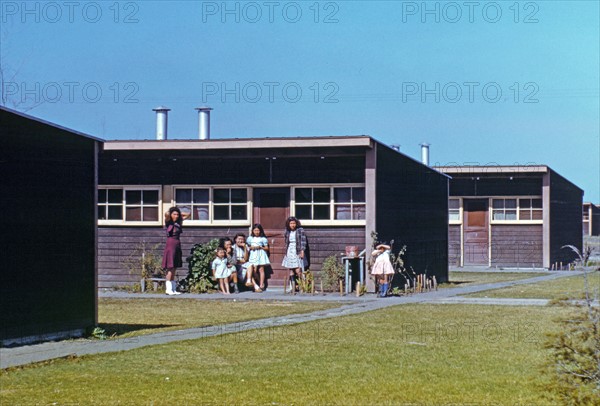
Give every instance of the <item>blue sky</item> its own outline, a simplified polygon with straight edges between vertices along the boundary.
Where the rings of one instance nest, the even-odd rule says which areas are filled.
[[[155,130],[154,106],[164,105],[172,109],[169,116],[169,139],[197,138],[197,114],[193,108],[205,105],[212,106],[212,138],[338,135],[368,134],[387,144],[400,144],[403,153],[419,158],[419,142],[430,142],[432,164],[547,164],[585,190],[584,200],[600,203],[600,40],[599,1],[475,1],[471,2],[351,1],[320,2],[122,1],[0,1],[1,64],[6,82],[3,91],[9,107],[25,110],[40,102],[29,114],[105,139],[154,139]]]

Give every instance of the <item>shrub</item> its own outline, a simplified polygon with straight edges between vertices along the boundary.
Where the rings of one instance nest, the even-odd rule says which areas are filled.
[[[162,257],[159,250],[160,244],[157,244],[150,248],[148,247],[146,242],[140,243],[122,263],[124,267],[128,270],[130,274],[138,274],[142,278],[146,280],[146,285],[150,284],[150,278],[157,277],[163,278],[166,274],[162,268]],[[139,291],[139,283],[137,288]]]
[[[204,244],[198,244],[194,245],[190,252],[191,255],[187,258],[188,266],[188,275],[180,283],[181,288],[189,292],[196,293],[204,293],[215,289],[216,283],[212,276],[211,266],[212,262],[216,256],[215,251],[218,245],[218,239],[214,239]]]
[[[598,300],[598,291],[592,292],[589,287],[586,272],[584,276],[586,297],[583,303],[571,301],[559,301],[558,305],[568,307],[571,311],[568,317],[558,321],[561,326],[560,332],[550,335],[545,347],[550,350],[551,356],[548,366],[552,379],[549,387],[550,391],[558,395],[564,404],[583,405],[600,404],[600,310],[593,302]],[[575,246],[564,246],[573,250],[579,257],[582,269],[588,259]]]
[[[323,288],[327,290],[337,291],[339,286],[339,281],[344,279],[345,275],[345,270],[340,261],[335,255],[329,255],[324,261],[322,265],[321,272],[321,277],[323,284]]]

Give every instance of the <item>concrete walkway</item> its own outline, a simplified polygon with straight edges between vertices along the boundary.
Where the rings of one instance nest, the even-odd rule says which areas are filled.
[[[226,297],[220,294],[206,294],[200,295],[186,294],[170,298],[170,300],[235,300],[336,301],[345,302],[341,307],[309,313],[274,317],[251,321],[157,333],[121,339],[101,340],[93,340],[85,339],[43,343],[12,348],[0,348],[0,368],[23,365],[63,357],[105,353],[129,350],[152,345],[165,344],[177,341],[197,339],[225,334],[289,325],[361,313],[396,305],[415,303],[463,303],[459,300],[466,300],[470,303],[485,304],[506,304],[512,301],[512,305],[542,305],[542,302],[530,302],[525,299],[495,299],[493,303],[480,298],[475,299],[457,298],[462,295],[481,291],[550,280],[570,276],[579,275],[583,272],[574,271],[558,272],[554,271],[537,277],[520,280],[442,289],[436,291],[399,297],[380,299],[371,294],[358,298],[354,296],[339,296],[339,294],[315,295],[283,295],[283,288],[268,290],[260,294],[247,292]],[[165,298],[165,294],[136,294],[121,292],[103,292],[99,297],[130,298],[142,299],[147,298]]]

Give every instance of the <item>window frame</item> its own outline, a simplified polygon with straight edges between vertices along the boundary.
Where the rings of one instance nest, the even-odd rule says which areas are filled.
[[[185,220],[185,225],[194,226],[251,226],[251,222],[253,206],[252,195],[252,187],[245,185],[171,185],[172,197],[171,204],[181,207],[186,205],[179,203],[175,200],[177,189],[208,189],[209,193],[209,220]],[[215,220],[214,215],[214,210],[215,206],[228,206],[231,214],[231,205],[246,207],[246,220]],[[214,203],[214,190],[219,190],[228,189],[231,201],[231,189],[242,189],[246,190],[246,203],[219,203]]]
[[[159,185],[98,185],[98,190],[117,189],[121,190],[122,196],[121,209],[122,207],[122,216],[120,220],[111,219],[111,220],[98,218],[98,226],[109,225],[145,226],[163,225],[163,220],[162,209],[163,205],[162,200],[162,187]],[[157,207],[158,211],[157,219],[154,221],[136,221],[126,220],[126,208],[132,205],[128,206],[126,200],[126,191],[154,191],[158,192],[158,201],[156,205],[140,205],[140,207],[153,207]],[[106,207],[110,204],[100,203],[98,201],[96,211],[100,205]]]
[[[302,224],[308,226],[319,226],[330,225],[334,226],[347,225],[351,225],[362,226],[366,225],[366,219],[335,219],[335,206],[349,204],[352,212],[354,206],[365,206],[365,218],[367,206],[366,183],[341,183],[339,184],[299,184],[291,186],[290,197],[290,215],[297,217],[296,212],[296,202],[295,197],[296,193],[296,189],[304,189],[309,188],[314,189],[325,188],[329,188],[329,219],[323,219],[311,220],[299,218]],[[351,202],[335,202],[334,188],[365,188],[365,202]],[[316,204],[313,202],[309,203],[299,203],[299,205],[304,205],[313,207]],[[318,205],[328,205],[324,203],[316,203]]]
[[[450,197],[449,196],[448,201],[453,200],[458,200],[459,204],[459,205],[458,209],[451,209],[448,202],[448,221],[449,224],[460,225],[463,223],[463,199],[459,197]],[[450,210],[458,210],[458,219],[451,219],[450,216]]]
[[[543,224],[543,216],[544,210],[543,201],[543,197],[538,195],[539,196],[500,196],[490,197],[489,208],[490,206],[489,214],[489,218],[490,224]],[[516,219],[512,220],[497,220],[493,218],[493,214],[494,208],[493,209],[494,200],[508,200],[516,199],[516,206],[514,210],[516,210]],[[538,199],[542,201],[542,208],[536,209],[529,207],[530,213],[534,210],[539,210],[542,214],[542,218],[533,220],[529,219],[521,219],[521,200],[533,200]]]

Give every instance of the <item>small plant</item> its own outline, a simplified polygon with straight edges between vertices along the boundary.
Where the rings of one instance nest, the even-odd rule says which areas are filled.
[[[296,280],[296,282],[301,292],[307,293],[312,291],[313,286],[314,282],[314,278],[312,272],[309,270],[305,270],[303,274],[302,278]]]
[[[90,334],[91,337],[97,339],[101,340],[105,340],[108,339],[108,336],[103,328],[97,326],[97,327],[94,328]]]
[[[585,298],[584,303],[571,301],[558,301],[555,305],[566,307],[571,310],[568,317],[558,321],[562,327],[558,333],[550,335],[545,347],[550,350],[551,356],[548,368],[553,379],[549,387],[550,391],[558,395],[565,404],[582,405],[600,404],[600,309],[593,303],[599,299],[598,290],[591,292],[588,284],[587,271],[584,275]],[[575,246],[568,245],[561,248],[568,248],[575,252],[579,258],[580,269],[585,269],[590,253],[581,253]]]
[[[339,281],[344,279],[345,275],[345,270],[340,261],[336,255],[329,255],[323,262],[321,270],[321,277],[323,284],[323,288],[327,290],[334,291],[338,290],[339,286]]]
[[[128,269],[130,274],[137,274],[148,282],[150,278],[164,278],[165,274],[162,268],[162,257],[159,253],[160,244],[157,244],[149,249],[146,242],[141,242],[122,263]]]
[[[215,257],[215,251],[219,243],[219,239],[214,239],[204,244],[198,244],[194,245],[190,252],[191,255],[187,258],[188,266],[188,275],[179,284],[181,288],[189,292],[196,293],[203,293],[211,291],[216,288],[216,282],[212,276],[211,264]]]

